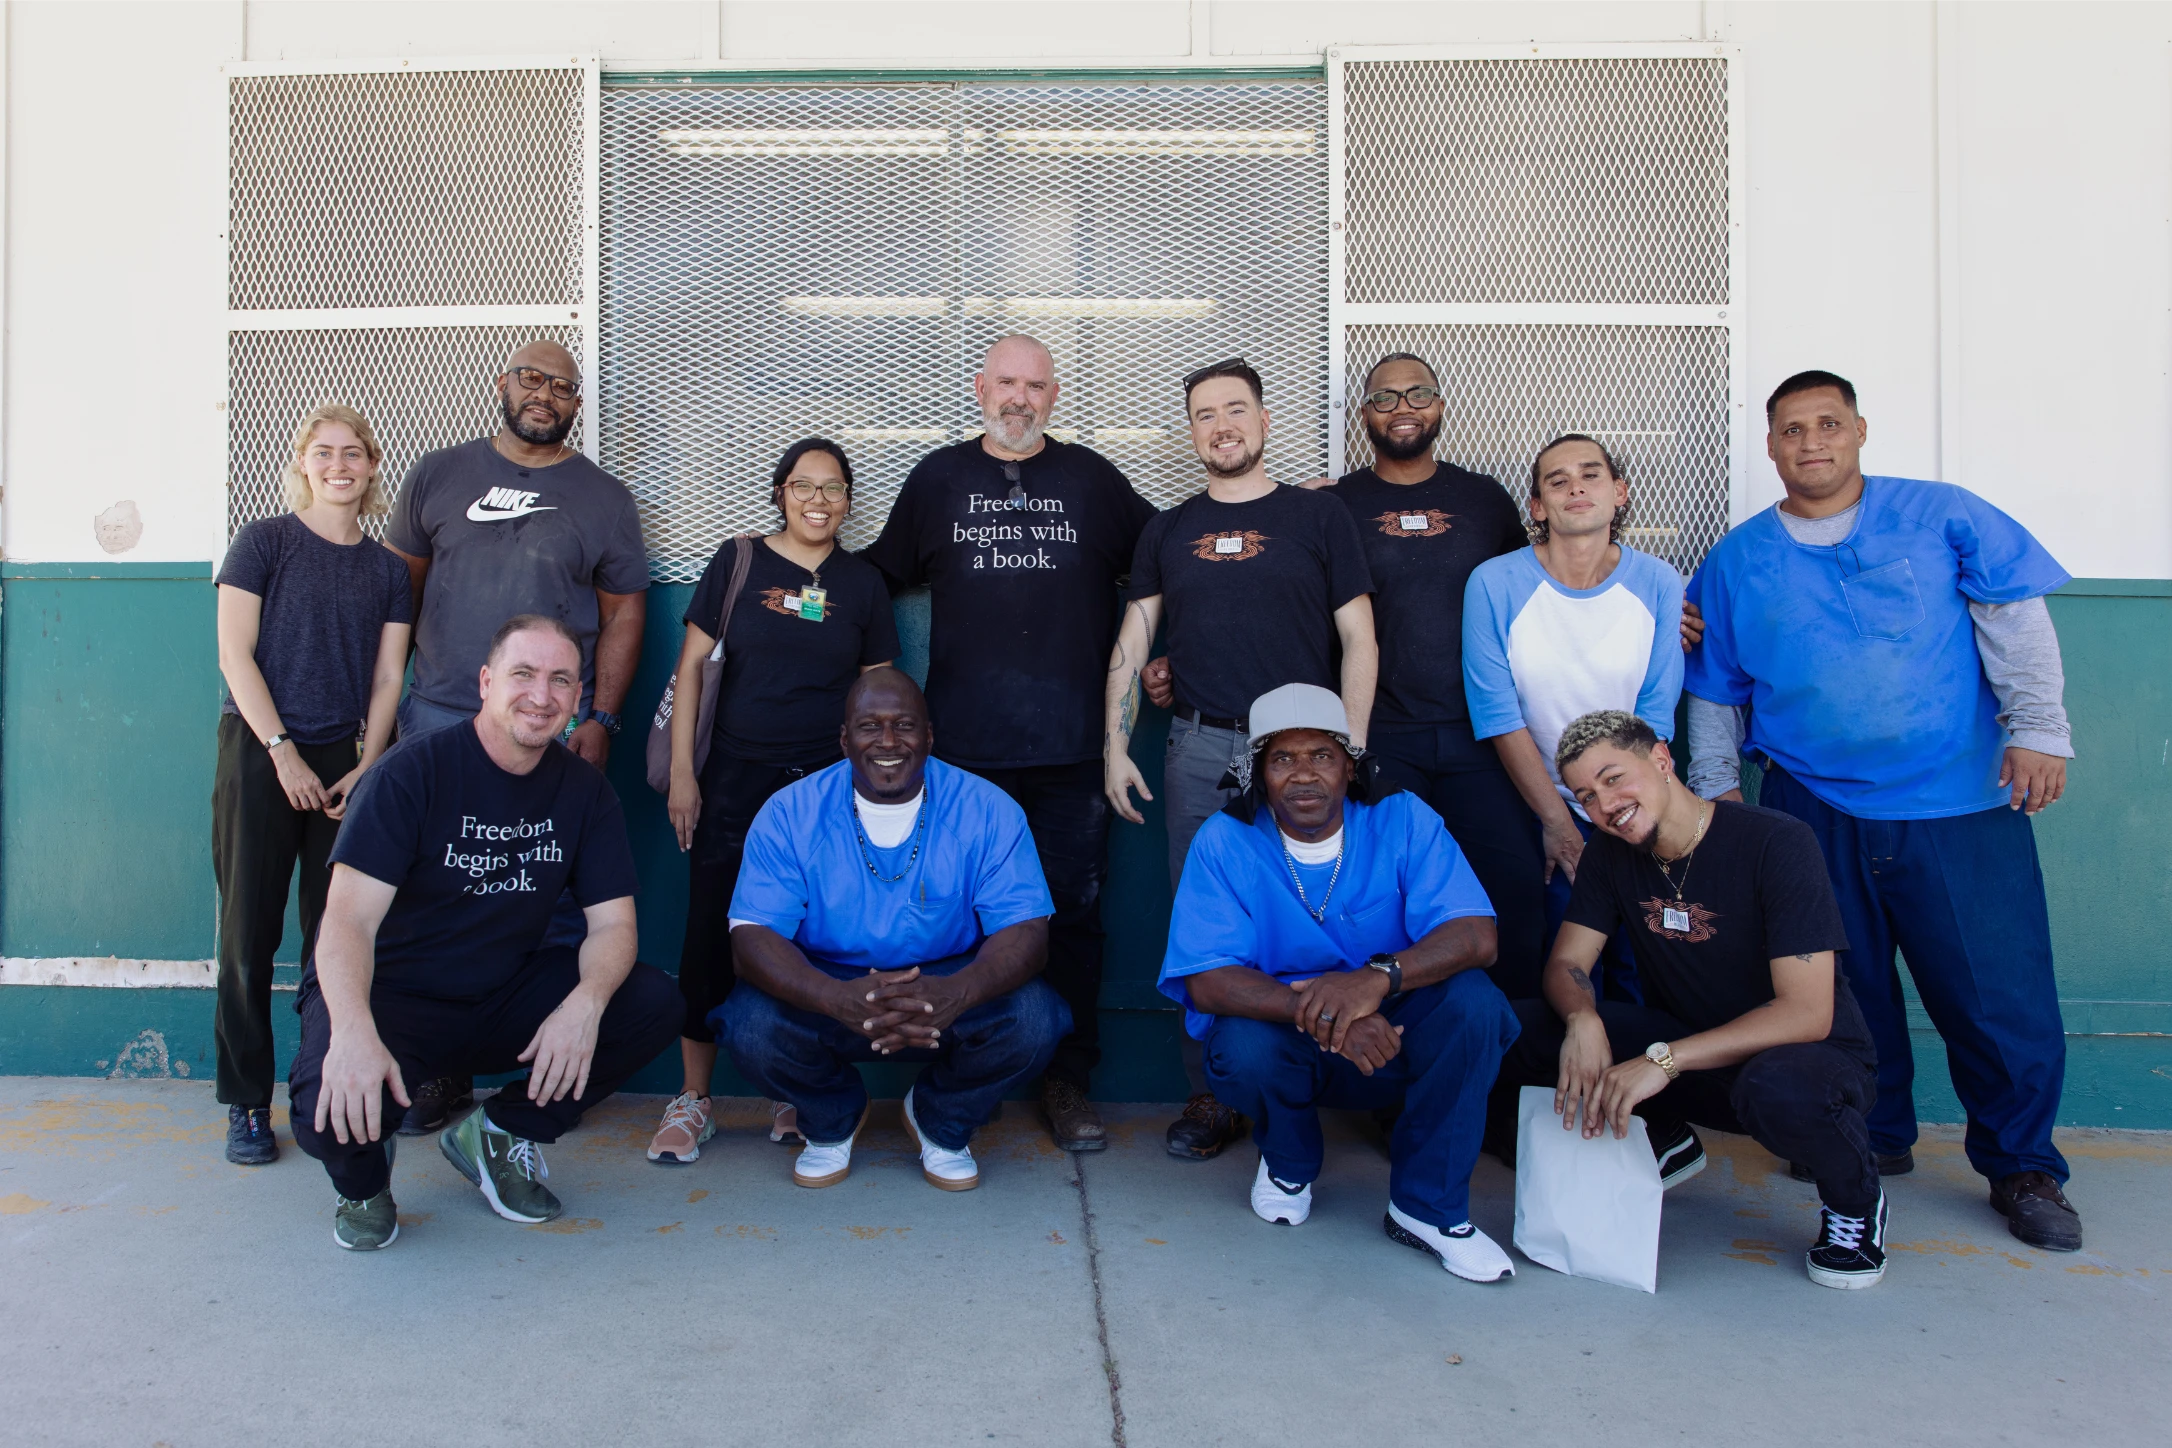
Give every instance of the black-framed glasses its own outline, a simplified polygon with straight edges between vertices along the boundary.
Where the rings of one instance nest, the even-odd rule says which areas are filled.
[[[1243,356],[1233,356],[1197,369],[1185,375],[1182,381],[1182,389],[1187,395],[1201,382],[1211,377],[1230,374],[1234,369],[1250,367]]]
[[[844,501],[849,495],[848,487],[841,481],[831,481],[818,484],[802,480],[792,480],[785,485],[794,499],[804,503],[812,501],[818,494],[826,501],[833,503]]]
[[[535,367],[521,366],[509,369],[509,374],[519,386],[528,391],[541,391],[547,386],[552,396],[561,400],[572,400],[580,395],[579,379],[554,375]]]
[[[1378,389],[1364,395],[1363,404],[1371,410],[1383,414],[1392,413],[1405,401],[1414,410],[1421,410],[1438,401],[1442,394],[1438,387],[1427,385],[1419,385],[1403,389]]]
[[[1013,460],[1005,460],[1000,464],[1003,475],[1010,486],[1007,495],[1008,506],[1013,509],[1021,509],[1026,506],[1027,496],[1022,483],[1020,462]]]

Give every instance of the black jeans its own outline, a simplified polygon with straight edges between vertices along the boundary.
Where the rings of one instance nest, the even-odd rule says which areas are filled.
[[[328,892],[330,852],[340,824],[320,811],[295,811],[280,786],[275,765],[247,723],[237,715],[221,715],[213,799],[213,862],[219,894],[217,995],[215,1011],[216,1097],[220,1103],[254,1108],[271,1106],[276,1076],[271,1010],[274,957],[282,940],[285,909],[298,862],[302,959],[311,953]],[[354,768],[359,756],[356,742],[350,739],[324,745],[295,745],[302,760],[329,786]]]
[[[678,980],[685,1007],[681,1034],[684,1039],[714,1043],[718,1037],[707,1017],[729,997],[736,978],[729,936],[729,909],[751,824],[763,804],[779,790],[816,769],[740,760],[713,745],[700,774],[701,811],[689,856],[689,893]]]
[[[436,1077],[511,1072],[522,1068],[517,1057],[579,981],[578,952],[571,947],[545,946],[530,954],[522,968],[490,995],[474,1001],[422,997],[373,985],[369,1005],[379,1037],[396,1061],[407,1088]],[[586,1091],[549,1104],[529,1101],[523,1080],[509,1084],[484,1105],[488,1121],[511,1134],[542,1143],[552,1142],[670,1044],[681,1020],[682,1005],[670,976],[638,962],[613,995],[601,1019]],[[310,979],[300,995],[301,1041],[290,1075],[290,1117],[296,1142],[305,1153],[323,1162],[340,1195],[363,1201],[387,1188],[390,1168],[383,1140],[339,1142],[333,1131],[316,1131],[314,1117],[331,1030],[324,998]],[[383,1135],[392,1135],[404,1114],[387,1089],[381,1097]]]
[[[1865,1118],[1876,1098],[1876,1073],[1871,1055],[1828,1041],[1777,1046],[1732,1067],[1682,1072],[1678,1079],[1636,1108],[1656,1137],[1679,1122],[1749,1136],[1779,1158],[1808,1167],[1815,1174],[1821,1201],[1844,1216],[1868,1216],[1881,1190]],[[1513,1004],[1523,1031],[1504,1061],[1489,1113],[1492,1142],[1514,1139],[1518,1087],[1557,1085],[1565,1025],[1544,999],[1525,999]],[[1647,1006],[1602,1000],[1597,1007],[1616,1063],[1640,1056],[1652,1042],[1677,1040],[1695,1032],[1671,1015]]]
[[[1047,963],[1041,979],[1057,992],[1071,1012],[1071,1030],[1058,1045],[1045,1074],[1086,1091],[1101,1055],[1098,1016],[1105,938],[1098,902],[1106,879],[1110,808],[1104,791],[1102,762],[1092,759],[1074,764],[1002,769],[974,768],[970,771],[1000,788],[1024,809],[1054,906]]]
[[[1545,893],[1545,862],[1538,820],[1515,788],[1490,741],[1476,740],[1467,721],[1430,728],[1381,730],[1370,735],[1367,746],[1381,759],[1382,774],[1426,802],[1440,815],[1486,892],[1496,914],[1499,956],[1488,974],[1511,1001],[1538,996],[1548,941]]]

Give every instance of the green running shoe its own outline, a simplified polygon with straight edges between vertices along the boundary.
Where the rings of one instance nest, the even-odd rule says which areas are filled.
[[[541,1184],[549,1173],[538,1144],[512,1135],[490,1123],[480,1105],[439,1136],[440,1151],[450,1163],[479,1188],[494,1211],[503,1218],[525,1224],[543,1223],[561,1216],[563,1207],[553,1193]]]
[[[400,1233],[395,1201],[388,1188],[365,1201],[355,1201],[339,1196],[333,1232],[336,1245],[349,1251],[375,1251],[391,1245]]]

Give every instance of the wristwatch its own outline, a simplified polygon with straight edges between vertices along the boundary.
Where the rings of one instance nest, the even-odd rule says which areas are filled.
[[[281,732],[263,740],[263,746],[268,752],[280,746],[292,742],[289,733]]]
[[[1660,1068],[1670,1081],[1677,1079],[1680,1073],[1669,1044],[1663,1040],[1647,1046],[1645,1057]]]
[[[1389,997],[1400,995],[1403,989],[1402,970],[1399,960],[1394,954],[1378,953],[1369,957],[1367,964],[1369,968],[1380,971],[1387,975],[1389,982]]]
[[[589,712],[589,720],[598,724],[611,736],[617,736],[621,730],[621,720],[617,714],[593,708]]]

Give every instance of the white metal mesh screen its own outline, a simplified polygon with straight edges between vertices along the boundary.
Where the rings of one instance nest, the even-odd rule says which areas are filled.
[[[1427,358],[1440,372],[1446,404],[1440,452],[1458,464],[1496,477],[1524,511],[1531,464],[1539,447],[1563,432],[1581,432],[1600,439],[1620,462],[1629,480],[1631,501],[1624,541],[1691,571],[1729,526],[1726,483],[1729,460],[1729,344],[1726,329],[1658,326],[1359,326],[1348,332],[1346,388],[1355,398],[1370,360],[1389,352],[1410,351]],[[1371,461],[1371,449],[1354,406],[1348,445],[1352,467]]]
[[[1269,462],[1282,478],[1312,477],[1323,466],[1326,291],[1324,85],[1319,82],[1000,82],[961,84],[628,86],[603,92],[601,461],[640,496],[656,576],[689,579],[729,532],[774,525],[766,479],[784,445],[817,433],[844,443],[859,475],[848,545],[871,539],[908,469],[926,451],[979,430],[969,382],[988,341],[1025,330],[1050,344],[1064,389],[1051,432],[1102,450],[1153,500],[1167,505],[1201,486],[1183,426],[1179,377],[1198,364],[1241,353],[1263,372],[1276,429]]]
[[[1729,280],[1727,62],[1716,58],[1365,61],[1345,67],[1347,301],[1727,304]]]

